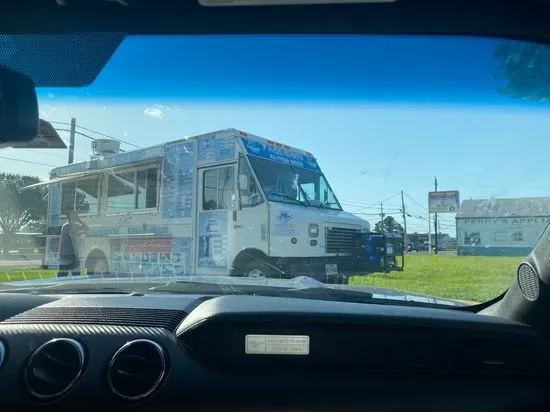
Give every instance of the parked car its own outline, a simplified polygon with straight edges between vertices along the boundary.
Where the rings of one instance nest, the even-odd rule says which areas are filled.
[[[410,243],[408,248],[410,253],[411,252],[414,251],[419,252],[424,251],[428,251],[428,244],[423,242],[416,242],[414,243]]]

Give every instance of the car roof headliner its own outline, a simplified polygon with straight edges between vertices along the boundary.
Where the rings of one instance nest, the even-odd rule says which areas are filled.
[[[550,41],[550,28],[548,24],[550,13],[550,0],[399,0],[393,3],[379,3],[330,5],[239,7],[201,7],[196,0],[125,0],[130,6],[126,7],[112,0],[65,0],[67,6],[58,6],[55,0],[19,0],[4,8],[0,14],[1,33],[47,33],[122,32],[129,34],[196,34],[305,33],[457,34],[462,35],[501,36],[544,41]]]
[[[55,0],[19,0],[4,8],[0,14],[0,33],[25,36],[0,36],[0,62],[30,76],[38,87],[82,87],[92,83],[121,43],[126,35],[135,34],[361,34],[466,35],[513,38],[550,44],[550,0],[399,0],[394,3],[288,6],[240,7],[201,7],[196,0],[124,0],[131,6],[125,6],[111,0],[65,0],[67,6],[59,6]],[[7,53],[6,43],[16,44],[17,53]],[[56,34],[56,36],[41,36],[37,41],[36,34]],[[70,57],[65,50],[71,50]]]

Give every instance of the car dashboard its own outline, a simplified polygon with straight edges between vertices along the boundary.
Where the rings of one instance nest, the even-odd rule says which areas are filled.
[[[3,411],[18,408],[42,410],[94,409],[124,407],[138,410],[291,410],[364,410],[370,408],[378,411],[409,410],[481,411],[538,410],[546,401],[545,381],[547,352],[546,340],[528,326],[499,318],[457,310],[349,303],[256,296],[210,296],[136,293],[127,295],[3,295],[0,304],[0,396]]]

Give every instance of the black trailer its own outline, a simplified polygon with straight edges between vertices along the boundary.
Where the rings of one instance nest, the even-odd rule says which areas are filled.
[[[363,256],[365,264],[365,268],[364,273],[383,272],[387,272],[403,270],[404,260],[404,246],[403,237],[397,233],[368,233],[362,235],[360,243],[363,250]],[[397,260],[400,256],[402,261]]]
[[[371,232],[367,233],[357,233],[355,239],[355,245],[351,256],[342,256],[343,264],[341,268],[339,266],[338,275],[333,276],[325,275],[321,269],[317,270],[310,268],[309,273],[314,273],[314,275],[308,275],[327,283],[342,283],[347,284],[350,276],[357,276],[366,275],[374,273],[386,273],[394,271],[402,271],[404,263],[404,243],[401,235],[394,233],[378,233]]]
[[[404,269],[405,259],[405,247],[404,240],[402,235],[398,233],[385,233],[386,245],[386,258],[387,266],[391,269],[386,271],[401,271]]]

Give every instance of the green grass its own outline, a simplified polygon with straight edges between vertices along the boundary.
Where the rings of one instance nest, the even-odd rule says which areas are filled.
[[[404,272],[380,273],[373,274],[366,276],[356,276],[350,279],[350,285],[372,286],[425,294],[470,302],[482,302],[495,297],[507,289],[515,276],[517,266],[523,259],[516,257],[453,256],[445,255],[407,255]],[[26,269],[0,269],[0,282],[45,278],[55,276],[56,270]]]
[[[21,269],[0,269],[0,282],[4,282],[26,280],[38,279],[51,277],[55,277],[57,271],[55,270],[32,269]]]
[[[438,297],[474,302],[482,302],[497,296],[507,289],[511,283],[516,273],[517,267],[523,258],[515,257],[457,256],[440,255],[406,255],[405,268],[403,272],[379,273],[363,276],[356,276],[350,279],[351,285],[371,286],[394,289],[402,291],[421,293]]]

